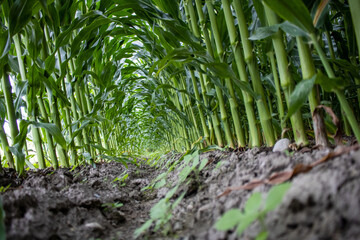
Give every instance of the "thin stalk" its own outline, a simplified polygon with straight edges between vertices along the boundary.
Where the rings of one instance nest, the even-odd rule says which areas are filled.
[[[237,134],[239,134],[238,138],[242,140],[238,142],[239,146],[244,146],[244,137],[241,126],[240,127],[240,122],[236,105],[236,100],[234,92],[232,85],[231,80],[227,78],[225,80],[228,91],[229,89],[230,96],[229,100],[231,108],[231,113],[233,117],[233,120]],[[212,32],[215,40],[218,55],[221,62],[224,62],[223,57],[224,52],[222,47],[222,43],[221,41],[213,6],[211,0],[206,0],[206,3],[210,19]],[[220,89],[216,90],[218,98],[221,116],[221,119],[224,126],[225,134],[227,140],[227,144],[232,148],[236,147],[233,142],[233,138],[231,132],[229,120],[226,112],[225,103]]]
[[[314,114],[315,109],[320,103],[319,97],[317,91],[317,86],[315,86],[310,93],[308,97],[313,120],[313,125],[315,137],[316,145],[320,146],[327,147],[329,144],[326,133],[324,120],[322,114]],[[306,81],[311,78],[316,74],[315,67],[310,51],[309,46],[305,44],[301,37],[296,37],[297,43],[300,60],[303,80],[301,81]]]
[[[281,127],[283,131],[286,127],[286,121],[284,121],[285,114],[282,96],[280,82],[278,75],[278,73],[276,67],[276,62],[273,51],[269,51],[267,54],[268,58],[269,56],[272,72],[273,76],[275,85],[277,102],[277,107],[279,114],[279,118],[281,123]]]
[[[360,1],[358,0],[348,0],[349,4],[350,12],[352,17],[352,21],[355,32],[357,42],[359,58],[360,60],[360,13],[359,15],[360,9]]]
[[[57,104],[57,100],[55,96],[51,96],[51,94],[48,90],[48,98],[50,109],[51,114],[53,122],[60,130],[60,132],[62,128],[61,125],[60,116]],[[69,167],[69,163],[68,156],[66,150],[62,148],[58,143],[56,146],[57,154],[60,160],[61,165],[65,167]]]
[[[249,39],[249,35],[248,28],[244,15],[241,4],[239,0],[234,0],[233,4],[236,14],[238,21],[239,32],[240,32],[241,43],[243,47],[244,57],[246,63],[248,67],[252,82],[253,88],[256,94],[258,94],[260,97],[256,99],[257,109],[258,107],[260,121],[264,134],[267,146],[273,146],[275,142],[275,138],[272,123],[272,118],[267,105],[265,98],[264,91],[261,80],[260,75],[256,62],[256,57],[253,49],[252,44]],[[224,0],[226,3],[228,14],[228,19],[233,19],[231,14],[230,5],[228,0]],[[232,28],[232,32],[236,33],[235,32],[235,27],[233,22],[229,22]]]
[[[195,97],[197,101],[197,105],[201,122],[205,140],[208,145],[210,145],[210,139],[209,130],[207,126],[206,125],[206,121],[204,115],[202,106],[198,103],[202,100],[201,99],[197,85],[196,79],[193,71],[190,71],[193,86],[195,94]],[[200,32],[197,23],[196,19],[197,20],[194,8],[192,2],[193,1],[188,1],[187,5],[186,3],[186,8],[189,15],[188,21],[190,21],[192,27],[191,28],[194,33],[195,36],[199,38],[200,36]],[[205,86],[203,82],[203,75],[199,73],[200,87],[201,85],[202,92],[206,92]],[[208,102],[206,97],[207,96],[203,94],[204,102],[205,106],[207,106]],[[212,128],[210,120],[209,122],[209,129],[211,126]],[[201,67],[203,69],[205,68],[202,64]]]
[[[41,138],[39,129],[32,126],[31,129],[33,140],[34,145],[36,150],[36,154],[40,169],[41,168],[42,169],[46,167],[44,155],[42,147],[42,140]],[[13,38],[15,46],[18,61],[20,72],[20,74],[22,81],[26,81],[25,67],[24,63],[22,59],[22,55],[20,43],[20,38],[18,34],[15,34]],[[28,111],[28,116],[31,121],[36,121],[36,117],[35,102],[33,107],[31,111]],[[27,89],[27,103],[29,106],[31,100],[29,99],[29,95],[31,91],[33,91],[32,87],[30,86],[31,87]]]
[[[360,61],[360,14],[359,16],[360,8],[360,1],[356,0],[349,0],[349,2],[350,12],[352,17],[352,21],[355,32],[357,43],[359,58]],[[360,105],[360,88],[358,88],[357,92],[359,107]],[[356,85],[360,85],[360,79],[356,78],[355,79]],[[352,60],[355,62],[356,62],[356,60]]]
[[[179,131],[183,133],[183,137],[185,141],[185,146],[187,150],[190,150],[190,145],[188,141],[189,137],[187,131],[186,132],[185,122],[182,118],[181,121],[181,126],[178,127],[182,130],[181,131]],[[175,91],[175,95],[174,99],[175,101],[175,106],[180,110],[178,111],[182,111],[182,110],[178,94]],[[176,79],[174,78],[172,78],[175,88],[179,89],[178,88],[178,83]],[[185,110],[185,105],[184,108],[183,110]],[[183,103],[184,105],[184,100]]]
[[[288,66],[288,62],[287,55],[284,44],[281,30],[280,30],[272,36],[272,40],[273,44],[278,65],[281,85],[284,92],[286,102],[289,108],[289,101],[290,95],[295,87],[295,83],[289,71]],[[293,114],[290,118],[291,123],[295,139],[297,145],[304,145],[302,146],[308,145],[308,141],[304,129],[301,112],[297,110],[297,112]],[[270,26],[278,24],[278,19],[275,13],[268,7],[264,5],[265,12],[267,20]]]
[[[5,71],[3,71],[2,80],[2,87],[4,94],[6,107],[8,119],[9,121],[10,131],[11,139],[14,141],[19,132],[16,120],[15,109],[13,104],[12,93],[9,76],[5,76]]]
[[[194,133],[193,135],[192,133],[192,139],[193,143],[195,141],[201,136],[200,133],[196,118],[192,107],[191,105],[191,101],[189,96],[182,92],[181,91],[181,95],[183,100],[186,104],[187,109],[188,113],[188,116],[191,116],[191,119],[194,127],[192,129]],[[181,83],[180,81],[181,87],[185,90],[186,90],[186,86],[185,79],[182,77],[180,77]]]
[[[57,157],[55,161],[56,154],[59,158],[60,162],[61,165],[65,167],[69,167],[69,163],[67,151],[60,146],[59,144],[55,144],[53,141],[52,137],[48,137],[48,140],[51,139],[48,143],[48,144],[50,151],[52,151],[50,145],[55,146],[55,153],[53,152],[50,153],[52,163],[56,165],[59,165]],[[47,89],[47,94],[49,105],[49,112],[51,117],[51,121],[61,130],[62,128],[60,115],[57,104],[57,100],[49,89]],[[45,25],[44,30],[44,36],[46,40],[46,42],[50,42],[50,37],[49,32],[47,27]],[[47,52],[51,52],[51,46],[47,44],[47,49],[44,45],[43,47],[43,51],[44,57],[47,57]],[[41,110],[41,106],[40,109],[41,111],[44,117],[47,113],[43,100],[41,99],[40,105],[42,105],[43,109]],[[58,57],[57,59],[58,61],[59,66],[61,66],[61,56],[60,51],[57,51]],[[56,78],[55,72],[51,75],[55,78]],[[61,76],[61,67],[59,75]],[[50,118],[49,121],[50,123]]]
[[[333,59],[334,61],[335,57],[335,54],[331,38],[330,34],[328,30],[326,30],[325,33],[326,38],[328,43],[329,51],[331,59]]]
[[[210,144],[210,137],[208,129],[206,125],[206,121],[204,115],[203,110],[200,104],[201,99],[198,88],[197,87],[196,78],[194,73],[195,72],[190,70],[191,77],[194,91],[196,100],[197,100],[197,106],[199,113],[199,115],[203,131],[205,140],[208,145]]]
[[[207,53],[213,58],[214,58],[214,54],[210,39],[208,30],[206,26],[205,19],[202,8],[202,1],[200,0],[195,0],[197,13],[198,13],[200,25],[205,42]],[[212,121],[215,135],[218,146],[223,147],[224,145],[223,139],[220,122],[218,114],[216,109],[213,109],[211,116]],[[213,88],[213,84],[211,84],[209,80],[207,75],[203,73],[204,85],[207,93],[209,93]],[[217,86],[215,86],[216,93],[218,98],[218,93],[219,91],[222,98],[222,96],[221,89]],[[204,67],[203,69],[204,73],[206,73],[206,71]],[[211,106],[210,102],[208,106]]]
[[[84,111],[84,105],[82,102],[83,98],[82,100],[79,84],[79,80],[78,79],[75,83],[75,90],[77,103],[79,107],[80,108],[78,112],[79,116],[79,119],[83,118],[84,114],[83,109]],[[85,146],[86,151],[90,153],[90,143],[89,138],[84,128],[82,131],[82,132],[84,140]],[[92,163],[93,162],[89,163],[92,164]]]
[[[9,76],[5,76],[5,69],[2,69],[2,74],[1,81],[3,92],[4,92],[5,102],[7,114],[10,130],[10,134],[12,141],[13,144],[15,140],[15,138],[19,132],[16,120],[15,110],[12,97],[12,93]],[[21,163],[19,158],[15,155],[15,167],[18,172],[23,172],[23,169],[20,169]]]
[[[111,150],[109,147],[110,147],[108,143],[108,141],[106,141],[105,137],[106,135],[104,130],[105,128],[103,123],[100,128],[99,127],[102,138],[101,136],[102,140],[103,138],[103,143],[106,149]]]
[[[0,126],[0,135],[1,145],[5,156],[7,161],[10,168],[15,168],[13,156],[10,150],[8,141],[2,124]],[[0,161],[1,163],[1,158]]]
[[[334,60],[336,59],[334,50],[330,34],[328,30],[327,31],[326,29],[325,34],[327,40],[330,56],[332,60]],[[347,119],[344,112],[342,110],[341,112],[341,117],[343,121],[343,127],[345,135],[350,136],[351,134],[351,127],[350,127]],[[337,68],[338,67],[334,66],[334,70],[337,70]]]
[[[72,116],[74,120],[74,122],[76,122],[80,119],[79,118],[77,111],[76,102],[74,95],[74,90],[72,87],[71,91],[72,89],[70,96],[68,96],[70,99],[71,108]],[[70,63],[69,62],[66,78],[66,82],[72,86],[71,83],[70,73],[73,73],[74,71],[74,70],[72,62],[71,60]],[[77,135],[75,138],[75,145],[78,146],[83,146],[83,142],[81,137],[79,136],[81,135]],[[67,54],[70,55],[69,50],[68,50]],[[83,149],[80,149],[80,152],[83,152]]]
[[[48,148],[51,161],[54,168],[54,169],[58,169],[58,167],[59,167],[55,149],[54,146],[54,144],[52,136],[49,132],[50,131],[45,130],[45,134],[46,134]],[[48,122],[48,116],[43,100],[41,94],[37,99],[41,114],[44,121],[44,122]]]
[[[81,100],[83,116],[87,115],[88,113],[89,106],[88,105],[88,99],[85,94],[85,84],[83,81],[81,87],[79,87]],[[98,149],[90,148],[90,138],[94,143],[93,138],[94,140],[93,132],[91,131],[87,134],[89,141],[88,139],[89,144],[89,148],[92,156],[94,160],[96,158],[96,154],[100,154],[100,152]]]
[[[71,115],[68,107],[66,106],[62,106],[62,105],[61,101],[60,104],[62,111],[65,111],[65,114],[61,114],[64,116],[63,119],[65,127],[69,128],[68,129],[70,139],[72,139]],[[70,144],[71,160],[71,165],[76,165],[77,161],[78,161],[78,156],[75,147],[75,146],[73,142]],[[62,78],[60,84],[62,85],[64,93],[66,93],[66,89],[65,80],[63,79]],[[58,61],[60,67],[62,61],[60,52],[58,50]],[[69,74],[70,73],[66,72],[66,79],[68,78]]]
[[[91,100],[90,93],[88,85],[85,85],[85,93],[87,97],[86,98],[88,109],[89,114],[92,110],[93,106],[93,102]],[[100,133],[99,134],[99,129],[96,125],[94,128],[94,133],[96,142],[102,147],[103,147],[101,140]],[[101,152],[100,149],[98,153],[100,156]]]
[[[337,96],[340,103],[341,107],[344,112],[355,135],[355,136],[359,142],[360,140],[360,127],[353,112],[351,107],[348,102],[343,92],[344,91],[338,90],[340,89],[335,89],[334,92]],[[325,54],[318,41],[315,33],[312,33],[310,36],[315,48],[318,53],[326,72],[329,78],[334,78],[336,77],[334,72],[330,64],[327,59]]]

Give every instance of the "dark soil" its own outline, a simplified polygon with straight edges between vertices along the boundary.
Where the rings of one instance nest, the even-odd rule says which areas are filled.
[[[130,176],[123,182],[114,180],[127,169],[118,162],[100,164],[95,168],[85,166],[72,171],[65,169],[54,171],[50,169],[27,172],[26,178],[18,179],[12,170],[7,169],[5,174],[0,175],[0,186],[12,186],[2,195],[6,217],[5,222],[8,239],[132,239],[134,230],[148,220],[151,207],[161,199],[178,180],[179,171],[175,170],[168,175],[167,185],[156,190],[140,191],[160,174],[169,169],[165,165],[156,169],[144,164],[139,167],[130,164],[127,172]],[[330,153],[333,149],[300,151],[291,154],[281,153],[273,153],[269,148],[256,148],[243,152],[230,152],[214,151],[202,154],[201,159],[208,158],[210,164],[197,175],[191,175],[189,184],[183,186],[180,190],[188,192],[175,210],[170,224],[171,228],[166,237],[159,233],[147,232],[138,239],[254,239],[261,229],[258,221],[250,226],[241,236],[237,236],[235,231],[222,232],[214,229],[213,224],[230,208],[243,208],[246,201],[253,192],[268,192],[271,185],[261,185],[252,190],[243,190],[233,191],[229,195],[217,198],[226,188],[245,184],[255,179],[266,179],[273,173],[291,169],[298,164],[311,164]],[[292,184],[278,208],[268,214],[265,220],[265,226],[269,233],[268,239],[278,240],[305,239],[313,240],[328,239],[360,240],[360,150],[342,154],[319,165],[306,173],[300,174],[291,179]]]

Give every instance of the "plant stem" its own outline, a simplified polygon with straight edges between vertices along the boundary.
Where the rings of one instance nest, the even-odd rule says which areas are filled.
[[[16,120],[15,110],[12,97],[12,93],[9,76],[7,74],[5,77],[5,69],[2,69],[2,74],[1,81],[3,92],[4,92],[5,102],[7,114],[10,130],[10,134],[12,141],[13,145],[15,141],[15,137],[19,134],[17,133],[19,132]],[[23,169],[19,169],[24,165],[19,161],[21,161],[15,154],[15,167],[18,172],[23,172]]]
[[[230,79],[226,78],[225,80],[227,89],[228,89],[230,96],[229,100],[230,104],[230,108],[233,119],[233,121],[238,140],[238,146],[245,146],[244,134],[240,125],[240,121],[237,108],[235,93]],[[218,55],[220,62],[224,62],[224,57],[223,59],[224,52],[221,41],[219,32],[216,18],[213,6],[210,0],[206,0],[206,3],[210,19],[212,32],[214,37]],[[224,100],[221,91],[217,90],[222,122],[224,126],[225,133],[228,145],[232,148],[236,145],[234,145],[229,122],[226,111],[225,106]]]
[[[50,158],[52,163],[52,166],[55,168],[53,169],[58,169],[58,167],[59,167],[55,149],[54,146],[52,135],[50,134],[48,130],[45,130],[46,137],[47,139],[47,143],[49,151]],[[38,103],[42,117],[45,122],[48,122],[48,116],[43,100],[41,95],[40,95],[37,100],[38,100]]]
[[[241,40],[243,48],[245,61],[249,69],[250,74],[252,81],[253,88],[255,92],[259,97],[256,101],[257,106],[259,113],[260,120],[265,137],[267,146],[273,146],[275,142],[274,132],[272,124],[272,120],[265,98],[264,91],[261,80],[259,71],[255,62],[256,60],[255,56],[254,56],[252,44],[248,38],[249,38],[248,26],[247,26],[244,14],[239,0],[233,0],[234,8],[236,13]],[[223,5],[228,26],[228,28],[230,24],[229,34],[231,33],[235,36],[235,28],[233,19],[230,7],[229,0],[223,0]],[[235,49],[236,46],[236,37],[233,36],[232,45]],[[254,135],[256,130],[251,129]],[[244,96],[249,97],[248,94],[244,93]],[[243,66],[241,71],[246,70]],[[249,123],[254,120],[249,119]],[[241,51],[239,48],[239,52]],[[241,55],[241,59],[243,58]],[[242,80],[246,80],[245,78]],[[250,125],[250,127],[254,127]]]
[[[338,89],[333,89],[334,93],[336,94],[341,106],[343,110],[356,137],[359,142],[360,140],[360,127],[353,112],[351,107],[348,102],[342,90]],[[315,33],[312,33],[310,36],[315,48],[318,53],[326,72],[329,78],[334,78],[336,77],[334,72],[329,63],[324,52],[321,47],[318,41]]]
[[[315,137],[316,145],[324,147],[327,147],[329,144],[326,133],[324,120],[323,115],[318,113],[314,115],[315,108],[320,104],[319,97],[317,91],[317,87],[316,84],[310,93],[308,99],[309,99],[310,109],[312,115],[313,121],[313,125]],[[315,67],[310,51],[309,46],[305,44],[301,37],[296,37],[297,43],[300,60],[303,79],[302,81],[306,81],[311,78],[316,74]]]
[[[214,57],[214,52],[211,43],[209,35],[208,29],[206,28],[205,19],[202,9],[202,4],[201,0],[195,0],[197,12],[198,13],[200,25],[205,42],[207,52],[213,59]],[[219,117],[216,109],[212,112],[211,117],[216,138],[218,146],[223,147],[224,145],[222,133],[220,123]],[[208,94],[213,88],[213,84],[211,84],[208,80],[208,76],[205,74],[203,74],[204,82],[205,87]],[[219,97],[219,92],[221,96],[222,99],[222,94],[221,89],[217,86],[215,86],[217,97]],[[209,103],[209,106],[211,106],[211,103]],[[219,102],[221,101],[218,98]]]
[[[288,66],[287,54],[285,48],[282,36],[281,30],[280,30],[272,36],[272,40],[273,44],[278,65],[281,85],[284,93],[286,102],[289,108],[289,103],[290,95],[294,88],[295,84],[289,71]],[[297,112],[293,114],[290,118],[291,123],[295,139],[297,145],[301,145],[303,146],[308,145],[308,141],[304,129],[301,112],[297,110]],[[278,19],[275,13],[268,7],[264,4],[265,14],[268,22],[270,26],[278,24]]]
[[[286,128],[286,121],[284,121],[285,113],[284,109],[282,96],[280,82],[278,75],[278,73],[276,67],[276,62],[273,51],[269,51],[267,54],[270,60],[270,63],[274,80],[275,85],[277,102],[279,115],[279,119],[281,124],[282,131],[283,130]]]
[[[8,141],[3,127],[3,122],[0,126],[0,135],[1,145],[5,156],[7,161],[10,168],[15,168],[13,156],[10,150]],[[1,122],[3,121],[1,118]],[[1,163],[1,158],[0,161]]]

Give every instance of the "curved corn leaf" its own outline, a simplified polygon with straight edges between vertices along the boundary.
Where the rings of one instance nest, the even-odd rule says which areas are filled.
[[[263,0],[263,2],[267,5],[282,18],[294,24],[309,34],[313,33],[315,30],[314,25],[313,27],[312,19],[308,10],[302,0]]]
[[[295,88],[293,92],[291,93],[289,103],[289,109],[285,119],[287,119],[292,116],[295,112],[297,112],[308,98],[308,97],[314,86],[317,75],[314,75],[311,79],[303,80],[298,83]]]

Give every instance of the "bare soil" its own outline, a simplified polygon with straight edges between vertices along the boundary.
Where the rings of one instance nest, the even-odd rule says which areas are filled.
[[[159,201],[178,180],[179,171],[175,170],[169,174],[167,183],[164,187],[147,191],[140,191],[161,173],[168,170],[164,165],[156,168],[143,164],[139,166],[131,165],[127,169],[120,163],[112,162],[99,164],[94,168],[90,166],[83,166],[71,171],[70,169],[28,171],[23,179],[17,178],[15,172],[9,168],[0,177],[0,186],[12,186],[2,196],[6,217],[5,222],[8,239],[132,239],[134,230],[148,220],[151,207]],[[184,240],[197,239],[254,239],[262,228],[257,221],[247,229],[241,236],[237,236],[235,231],[220,232],[214,229],[214,223],[230,208],[243,208],[246,201],[253,192],[267,193],[272,186],[265,183],[253,189],[232,191],[229,195],[218,198],[228,187],[244,185],[256,179],[266,179],[275,173],[292,169],[299,164],[311,164],[329,154],[333,149],[314,150],[308,149],[291,153],[273,153],[270,148],[255,148],[242,152],[232,152],[214,151],[202,154],[200,159],[209,158],[209,165],[197,175],[191,175],[187,184],[181,188],[187,192],[186,196],[175,210],[170,224],[171,228],[165,236],[158,232],[147,232],[138,239],[180,239]],[[290,180],[292,184],[278,208],[268,214],[265,220],[265,226],[269,233],[268,239],[278,240],[305,239],[314,240],[329,239],[360,240],[360,150],[347,152],[318,165],[309,171],[295,176]],[[113,181],[126,171],[129,175],[125,181]],[[180,158],[176,156],[172,161]]]

